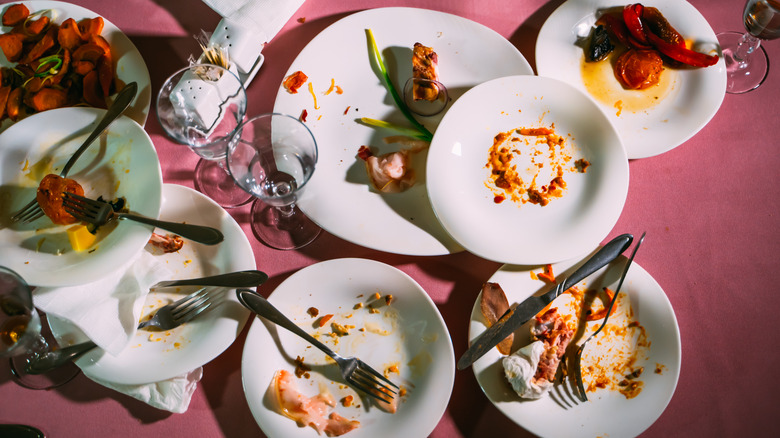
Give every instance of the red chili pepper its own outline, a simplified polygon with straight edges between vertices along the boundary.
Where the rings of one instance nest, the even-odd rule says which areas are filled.
[[[652,32],[647,32],[647,36],[650,43],[658,50],[665,55],[679,62],[696,67],[707,67],[716,64],[720,58],[716,55],[709,55],[691,50],[685,47],[679,45],[668,43]]]
[[[644,28],[641,19],[644,8],[642,4],[636,3],[638,4],[631,4],[624,7],[623,12],[623,18],[630,35],[638,42],[646,46],[648,43]]]

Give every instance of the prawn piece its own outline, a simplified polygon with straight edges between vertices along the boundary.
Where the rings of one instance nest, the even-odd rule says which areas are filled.
[[[397,193],[402,192],[413,186],[416,180],[414,171],[411,167],[411,150],[404,150],[376,156],[365,146],[361,146],[358,152],[358,157],[365,160],[366,169],[372,184],[376,190],[385,193]]]
[[[324,432],[328,436],[339,436],[347,433],[359,427],[361,422],[354,420],[350,420],[341,416],[335,412],[328,413],[336,404],[335,398],[328,394],[319,394],[310,398],[305,396],[298,391],[292,373],[285,370],[279,370],[274,375],[272,382],[273,392],[276,398],[277,406],[282,414],[295,421],[300,425],[313,427],[319,434]]]

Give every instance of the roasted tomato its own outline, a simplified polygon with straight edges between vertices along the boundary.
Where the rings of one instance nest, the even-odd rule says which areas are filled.
[[[58,176],[60,175],[50,174],[44,177],[38,188],[36,198],[39,205],[45,214],[51,219],[53,223],[62,225],[76,223],[77,219],[63,209],[62,203],[63,193],[68,192],[83,196],[84,191],[80,184],[74,180]]]
[[[641,90],[657,84],[660,80],[660,76],[663,69],[663,60],[657,51],[653,50],[635,49],[629,49],[617,59],[615,67],[615,74],[617,78],[625,88]]]

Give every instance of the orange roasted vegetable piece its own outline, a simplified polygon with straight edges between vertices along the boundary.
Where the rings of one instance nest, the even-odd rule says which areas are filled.
[[[20,23],[21,23],[28,17],[30,12],[28,8],[23,4],[20,3],[9,6],[5,12],[2,17],[2,26],[15,26]]]
[[[30,49],[20,62],[24,64],[28,64],[38,59],[45,53],[55,45],[58,31],[57,26],[51,26],[44,36]]]
[[[11,85],[0,86],[0,121],[5,117],[6,109],[6,105],[9,95],[11,91]]]
[[[21,111],[21,107],[23,95],[23,88],[19,87],[12,90],[9,94],[6,105],[6,109],[8,117],[15,121],[19,118]]]
[[[3,52],[6,58],[7,59],[12,62],[18,61],[21,57],[23,53],[23,47],[24,35],[12,32],[0,35],[0,48]]]
[[[633,49],[633,47],[621,55],[616,61],[614,71],[616,77],[625,88],[639,90],[648,88],[659,83],[661,73],[664,69],[663,64],[663,60],[656,50]]]
[[[102,93],[102,89],[99,82],[98,74],[97,70],[93,70],[83,77],[83,98],[91,106],[99,108],[107,108],[105,97]]]
[[[44,177],[37,190],[36,199],[43,212],[51,219],[53,223],[62,225],[75,223],[78,220],[65,211],[62,205],[63,192],[67,192],[82,196],[84,195],[84,191],[80,184],[74,180],[58,176],[60,175],[50,174]]]
[[[40,89],[38,92],[30,94],[26,103],[36,111],[39,112],[64,107],[67,102],[67,91],[59,88],[44,87]]]
[[[83,41],[81,32],[76,22],[73,18],[69,18],[60,25],[58,33],[58,41],[61,47],[72,51],[80,45]]]
[[[104,48],[97,44],[93,43],[85,43],[80,46],[72,53],[72,57],[74,61],[89,61],[95,66],[102,55],[106,54]]]
[[[97,66],[98,79],[102,92],[104,96],[109,96],[111,91],[111,87],[113,83],[114,73],[112,60],[110,56],[105,55],[99,59]]]
[[[85,18],[78,22],[78,27],[84,41],[88,40],[90,36],[95,35],[101,35],[104,25],[103,17],[96,17],[94,18]]]
[[[36,20],[25,23],[24,26],[23,32],[27,37],[28,40],[33,40],[45,30],[46,30],[50,23],[50,18],[46,16],[42,16],[42,17]]]

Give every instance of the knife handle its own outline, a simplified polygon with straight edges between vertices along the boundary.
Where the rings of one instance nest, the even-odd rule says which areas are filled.
[[[596,271],[614,260],[630,246],[634,237],[630,234],[623,234],[614,238],[591,257],[571,275],[565,279],[560,291],[562,293],[578,283]]]
[[[253,270],[248,270],[199,278],[179,280],[165,281],[159,282],[152,287],[157,288],[177,286],[188,286],[192,285],[201,286],[226,287],[236,288],[243,287],[253,287],[261,285],[268,279],[268,275],[261,271]]]

